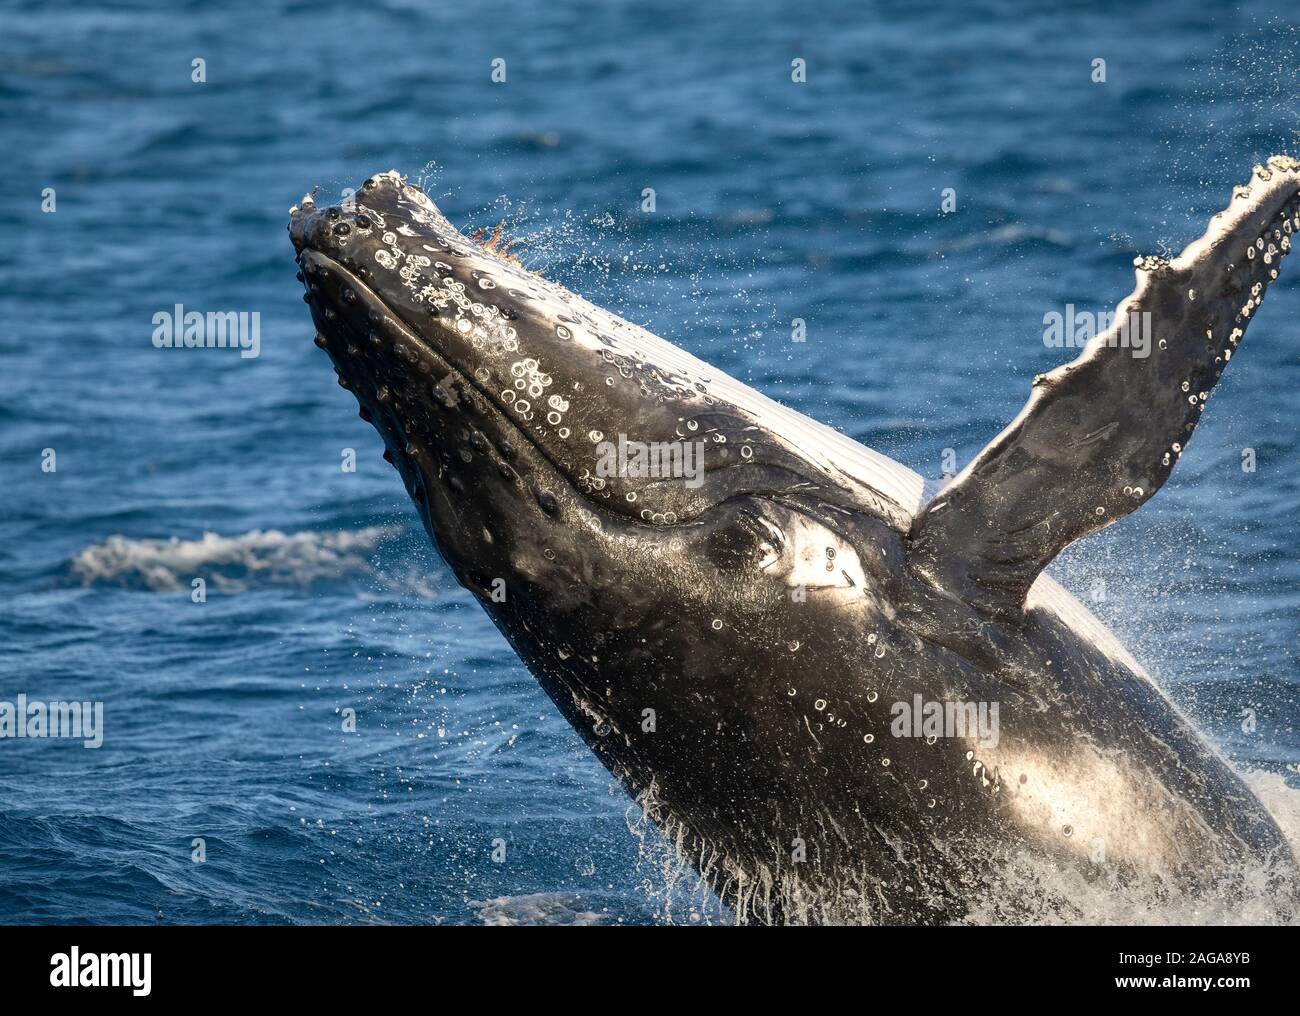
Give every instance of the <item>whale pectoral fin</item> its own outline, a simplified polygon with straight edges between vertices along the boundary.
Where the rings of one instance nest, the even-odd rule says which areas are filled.
[[[1017,617],[1035,578],[1065,546],[1124,517],[1149,499],[1168,478],[1200,417],[1206,401],[1300,229],[1300,161],[1276,157],[1257,169],[1249,187],[1238,188],[1228,209],[1214,217],[1206,233],[1171,263],[1157,258],[1137,259],[1137,289],[1119,306],[1113,327],[1090,342],[1078,359],[1037,378],[1028,403],[1015,420],[915,517],[909,540],[909,567],[917,574],[994,617]]]

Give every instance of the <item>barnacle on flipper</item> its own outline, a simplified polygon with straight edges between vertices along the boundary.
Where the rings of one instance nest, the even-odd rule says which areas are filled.
[[[487,233],[487,228],[480,228],[471,235],[471,239],[484,249],[505,260],[521,268],[526,268],[521,260],[514,255],[509,253],[509,248],[518,241],[509,238],[502,244],[502,235],[504,224],[504,220],[497,225],[488,239],[483,239]]]

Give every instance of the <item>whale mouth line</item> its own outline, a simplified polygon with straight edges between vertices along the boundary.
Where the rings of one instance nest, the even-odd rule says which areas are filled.
[[[430,359],[442,378],[429,377],[432,388],[441,387],[446,394],[442,400],[449,410],[463,406],[465,400],[459,396],[451,403],[453,388],[446,383],[451,377],[476,394],[472,408],[518,436],[543,459],[556,478],[576,493],[577,489],[563,468],[539,441],[499,406],[470,370],[460,366],[421,333],[419,329],[355,273],[329,255],[311,247],[305,247],[297,258],[304,269],[304,282],[323,306],[328,305],[337,317],[353,328],[344,304],[323,296],[311,287],[311,276],[322,267],[337,275],[340,289],[351,289],[356,296],[352,306],[372,309],[382,308],[383,317],[369,332],[382,338],[382,348],[395,353],[399,344],[395,338],[415,346],[421,355]],[[392,408],[379,409],[378,391],[388,385],[377,367],[347,349],[351,342],[322,328],[329,356],[351,387],[354,379],[369,381],[373,386],[370,393],[352,389],[355,395],[376,407],[374,419],[370,421],[387,441],[389,426],[380,426],[381,418],[389,414],[400,422],[402,416]],[[392,440],[403,460],[419,467],[401,440]],[[368,330],[356,324],[355,329],[364,333]]]

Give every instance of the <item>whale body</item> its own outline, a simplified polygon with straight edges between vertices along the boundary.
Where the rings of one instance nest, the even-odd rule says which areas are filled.
[[[1281,915],[1292,913],[1296,859],[1268,811],[1102,624],[1043,570],[1064,547],[1141,507],[1167,480],[1300,227],[1300,162],[1272,158],[1177,259],[1138,258],[1136,289],[1076,360],[1035,379],[1025,410],[943,489],[929,493],[918,474],[737,382],[682,350],[532,272],[496,247],[463,237],[423,192],[393,172],[376,175],[338,206],[318,207],[310,196],[291,211],[289,228],[320,346],[379,433],[439,553],[476,597],[571,725],[740,921],[934,923],[968,919],[976,902],[1011,920],[1029,914],[1017,871],[1044,865],[1120,891],[1227,898],[1266,873]]]

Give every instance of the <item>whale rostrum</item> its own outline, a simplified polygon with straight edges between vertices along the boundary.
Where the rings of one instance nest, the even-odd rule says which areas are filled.
[[[1106,628],[1043,570],[1064,547],[1136,510],[1168,479],[1300,227],[1300,162],[1272,158],[1176,260],[1138,259],[1136,290],[1076,360],[1036,379],[1024,411],[933,497],[915,472],[756,392],[682,350],[530,271],[496,245],[465,238],[422,191],[393,172],[373,176],[349,199],[321,208],[310,195],[291,211],[289,228],[320,346],[381,436],[434,544],[583,739],[738,921],[926,923],[982,919],[1068,919],[1090,886],[1147,898],[1254,898],[1272,918],[1295,914],[1296,859],[1268,811]]]

